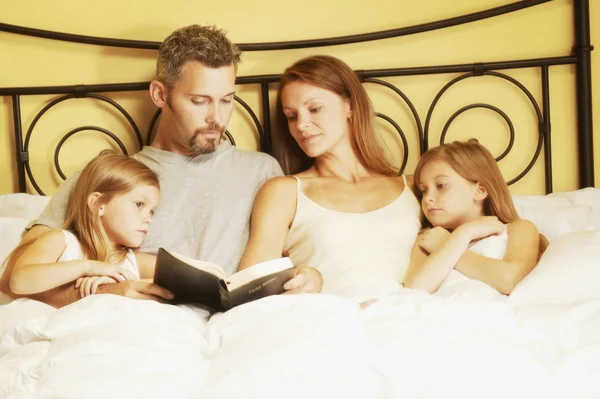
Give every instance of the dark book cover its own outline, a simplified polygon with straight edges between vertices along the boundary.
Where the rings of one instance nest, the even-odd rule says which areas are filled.
[[[185,261],[160,247],[157,256],[154,278],[154,282],[172,292],[175,297],[172,303],[180,304],[191,303],[199,303],[210,307],[218,311],[225,311],[233,307],[268,296],[279,294],[285,291],[283,285],[296,275],[297,269],[290,263],[281,263],[286,268],[264,275],[257,276],[230,291],[228,281],[222,277],[222,273],[208,271],[192,265],[192,260]],[[194,261],[193,263],[211,265],[205,262]],[[255,268],[259,264],[249,268]]]

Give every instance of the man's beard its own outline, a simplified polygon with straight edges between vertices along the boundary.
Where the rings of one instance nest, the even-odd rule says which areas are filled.
[[[198,155],[203,154],[207,154],[215,152],[223,136],[225,128],[216,124],[211,124],[206,127],[197,129],[196,129],[194,133],[189,142],[189,148],[193,151]],[[197,140],[203,132],[217,132],[219,133],[218,137],[211,139],[204,138],[204,144],[197,143]]]

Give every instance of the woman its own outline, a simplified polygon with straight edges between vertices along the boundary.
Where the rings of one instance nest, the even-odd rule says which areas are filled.
[[[362,283],[398,285],[409,263],[411,248],[420,229],[420,206],[410,188],[412,181],[400,175],[388,161],[375,136],[373,109],[367,94],[356,74],[343,61],[327,56],[313,56],[301,60],[285,70],[281,78],[277,99],[277,131],[280,143],[280,161],[287,176],[274,178],[265,183],[257,195],[252,212],[250,239],[241,261],[239,269],[284,255],[290,256],[296,266],[305,266],[300,275],[286,284],[287,293],[320,291],[342,295],[352,286]]]

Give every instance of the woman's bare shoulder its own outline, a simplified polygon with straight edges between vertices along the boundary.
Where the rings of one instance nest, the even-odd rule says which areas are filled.
[[[271,203],[271,201],[287,198],[293,199],[295,202],[295,198],[297,187],[297,180],[291,176],[277,176],[266,181],[260,189],[257,195],[257,199],[258,201]]]

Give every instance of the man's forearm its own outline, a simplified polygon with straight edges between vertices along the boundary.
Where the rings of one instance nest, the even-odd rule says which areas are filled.
[[[60,308],[75,302],[80,299],[79,293],[75,288],[74,283],[69,283],[62,286],[41,293],[23,296],[12,296],[16,298],[27,298],[43,302],[56,308]]]

